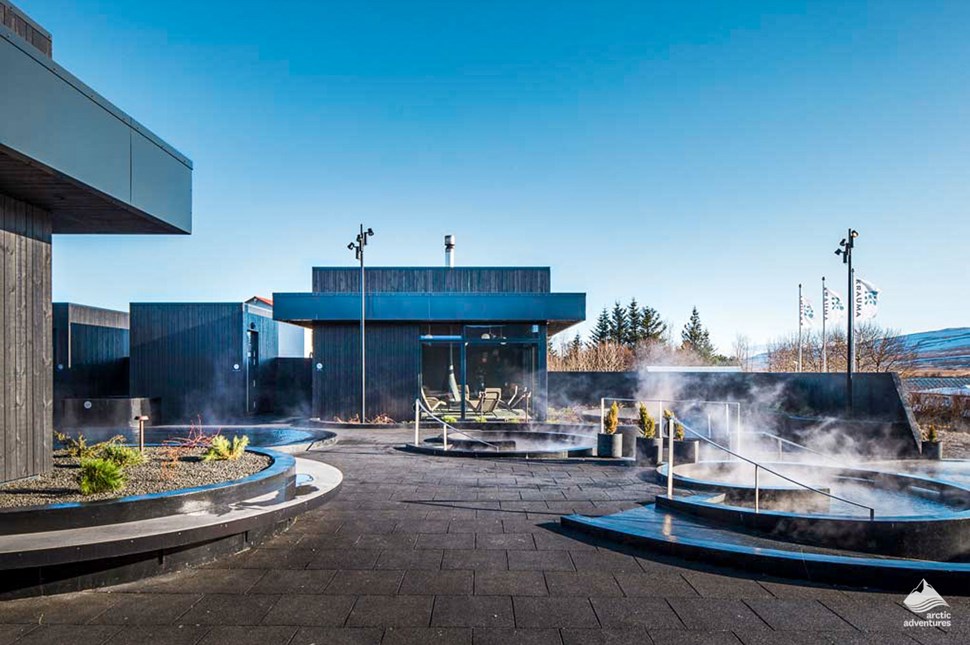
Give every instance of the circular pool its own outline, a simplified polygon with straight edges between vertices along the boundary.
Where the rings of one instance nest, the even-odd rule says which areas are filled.
[[[317,428],[274,425],[211,425],[197,426],[175,425],[145,426],[145,444],[159,444],[188,437],[193,428],[200,428],[207,435],[223,434],[231,438],[233,435],[248,436],[252,447],[279,447],[308,445],[321,441],[329,441],[336,437],[335,433]],[[75,429],[65,432],[70,436],[84,435],[89,443],[103,441],[116,435],[122,435],[127,443],[138,443],[138,428],[95,428]]]
[[[425,438],[418,444],[408,444],[403,449],[428,454],[468,457],[550,458],[555,459],[592,456],[595,445],[595,428],[583,426],[560,426],[556,424],[506,424],[501,428],[472,427],[452,428],[447,429],[447,447],[444,432]]]

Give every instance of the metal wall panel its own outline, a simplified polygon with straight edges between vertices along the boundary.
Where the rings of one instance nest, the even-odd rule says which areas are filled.
[[[51,467],[52,404],[51,273],[51,223],[48,213],[0,194],[0,482],[40,474]]]
[[[548,293],[550,289],[550,271],[548,267],[455,267],[374,267],[365,269],[365,279],[368,292],[382,293]],[[360,293],[359,269],[344,267],[314,267],[313,272],[313,291],[331,293]]]

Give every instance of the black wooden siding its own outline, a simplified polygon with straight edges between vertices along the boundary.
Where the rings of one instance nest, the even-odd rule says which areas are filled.
[[[129,315],[123,312],[68,303],[54,303],[53,308],[53,343],[55,422],[58,416],[58,407],[64,398],[88,397],[125,396],[129,389],[128,361],[129,351]]]
[[[417,392],[421,353],[419,337],[420,329],[417,324],[375,324],[366,326],[367,350],[367,418],[384,413],[396,420],[405,420],[413,416],[413,402]],[[355,324],[315,325],[313,337],[313,416],[328,420],[338,417],[346,420],[360,414],[360,364],[359,325]],[[322,369],[316,369],[317,364],[322,364]]]
[[[0,482],[42,473],[51,467],[52,404],[51,273],[51,219],[47,212],[0,194]]]
[[[238,303],[132,303],[131,308],[131,338],[130,383],[131,395],[160,399],[161,421],[167,423],[183,423],[202,417],[203,422],[210,423],[241,419],[247,415],[247,331],[252,324],[259,333],[260,351],[260,386],[257,412],[270,411],[274,406],[272,368],[278,353],[278,323],[271,319],[271,311]]]
[[[431,293],[550,293],[550,270],[546,267],[504,268],[476,267],[449,268],[445,267],[406,268],[375,267],[366,269],[367,292]],[[329,293],[353,293],[360,291],[360,278],[359,269],[342,267],[314,267],[313,272],[313,291]]]

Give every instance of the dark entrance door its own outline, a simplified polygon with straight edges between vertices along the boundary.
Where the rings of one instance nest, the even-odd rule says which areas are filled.
[[[256,414],[258,410],[259,388],[259,335],[257,330],[247,330],[247,340],[248,344],[247,355],[247,414],[251,415]]]

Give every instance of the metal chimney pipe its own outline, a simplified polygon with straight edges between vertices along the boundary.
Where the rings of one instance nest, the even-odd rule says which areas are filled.
[[[445,266],[449,268],[454,268],[454,263],[455,236],[452,233],[445,235]]]

